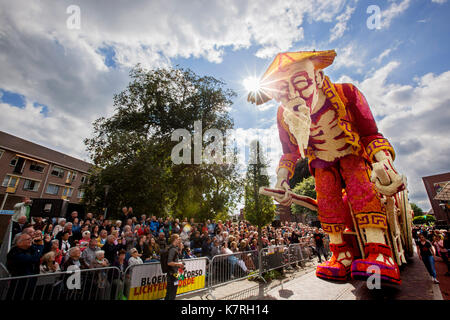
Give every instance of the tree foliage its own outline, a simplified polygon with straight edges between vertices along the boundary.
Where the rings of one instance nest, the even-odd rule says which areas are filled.
[[[122,206],[132,206],[135,213],[160,216],[193,217],[200,219],[213,218],[217,213],[228,212],[238,200],[241,186],[235,164],[173,164],[171,157],[171,150],[179,141],[170,141],[174,129],[185,129],[192,134],[195,121],[202,120],[202,133],[211,128],[216,128],[224,132],[233,127],[233,122],[227,111],[235,92],[224,88],[224,83],[212,77],[206,76],[201,77],[188,70],[172,68],[145,70],[138,64],[130,73],[131,81],[125,90],[114,96],[115,113],[109,118],[99,118],[93,124],[93,137],[85,139],[86,147],[95,166],[85,190],[85,202],[92,208],[102,208],[105,202],[104,185],[111,185],[106,201],[111,211],[115,212]]]
[[[292,191],[297,194],[307,196],[316,199],[315,180],[313,176],[308,176],[310,177],[305,178],[299,183],[295,187]],[[297,215],[301,218],[302,222],[306,222],[307,217],[317,217],[317,212],[296,204],[292,204],[291,209],[293,214]]]
[[[413,219],[413,223],[416,224],[426,224],[430,225],[436,221],[435,217],[431,215],[424,215],[420,216],[415,216]]]
[[[411,207],[414,212],[414,217],[421,216],[425,215],[424,214],[423,210],[417,205],[414,203],[410,203]]]
[[[305,179],[311,176],[311,174],[309,170],[308,162],[308,158],[303,158],[296,163],[296,166],[293,177],[289,180],[289,182],[291,189],[292,189]]]

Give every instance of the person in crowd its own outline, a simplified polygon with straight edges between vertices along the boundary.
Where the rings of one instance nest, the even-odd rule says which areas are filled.
[[[123,249],[122,248],[119,252],[117,257],[112,266],[116,267],[121,271],[122,275],[126,270],[128,266],[128,261],[125,259],[126,255],[126,251]]]
[[[89,247],[89,243],[91,240],[91,234],[88,230],[84,231],[82,235],[82,239],[79,242],[79,246],[82,252],[88,247]]]
[[[196,258],[196,257],[191,251],[190,247],[184,247],[182,251],[182,259],[189,259]]]
[[[142,234],[141,236],[138,236],[138,240],[135,247],[138,250],[139,254],[143,255],[145,246],[147,245],[147,240],[146,236]]]
[[[42,256],[42,262],[40,265],[40,274],[42,274],[60,272],[60,268],[59,264],[56,260],[56,255],[54,251],[51,251]]]
[[[424,234],[422,233],[420,234],[419,235],[419,240],[417,244],[417,252],[419,257],[423,262],[433,281],[433,282],[438,284],[439,282],[436,278],[435,262],[434,259],[435,254],[435,250],[431,242],[425,238]]]
[[[177,278],[179,268],[184,268],[184,264],[179,261],[179,247],[181,243],[181,240],[178,234],[172,234],[170,238],[170,246],[168,251],[167,263],[169,271],[167,273],[167,290],[165,300],[175,300],[178,284],[178,276]]]
[[[183,245],[188,246],[190,245],[190,228],[186,227],[186,223],[183,223],[182,225],[182,229],[180,235],[181,243],[182,241]]]
[[[253,252],[253,250],[258,250],[258,240],[255,238],[253,238],[251,242],[250,248]]]
[[[28,197],[22,197],[23,201],[19,203],[16,203],[13,208],[14,209],[14,213],[11,218],[13,222],[18,222],[19,217],[25,216],[27,220],[27,222],[31,222],[30,218],[30,214],[32,202],[30,198]]]
[[[167,245],[167,241],[164,232],[160,232],[156,241],[160,249],[160,250],[164,250],[168,247]]]
[[[104,268],[109,266],[110,264],[107,258],[105,258],[105,251],[103,250],[99,250],[95,252],[95,258],[92,263],[91,266],[91,268]]]
[[[44,243],[43,245],[42,233],[39,237],[37,234],[34,238],[30,235],[26,233],[20,233],[14,246],[10,250],[7,255],[6,266],[11,276],[23,276],[37,274],[39,273],[39,269],[40,259],[43,253]]]
[[[145,262],[158,262],[160,259],[160,250],[159,245],[158,245],[153,237],[150,237],[148,244],[144,247],[144,252],[142,258]]]
[[[49,253],[50,252],[54,252],[55,256],[55,261],[59,264],[57,265],[61,265],[63,257],[62,251],[59,248],[59,240],[55,239],[51,240],[51,245]]]
[[[237,264],[245,273],[248,273],[248,270],[243,260],[239,259],[235,254],[234,256],[232,250],[228,247],[228,243],[224,242],[223,246],[220,253],[229,255],[227,260],[231,263],[230,274],[230,278],[233,279],[235,278],[235,268]]]
[[[130,257],[128,260],[128,265],[130,266],[139,264],[143,264],[143,262],[141,258],[141,256],[136,248],[132,248],[130,251]]]
[[[78,213],[77,211],[73,211],[67,219],[67,222],[72,222],[72,224],[77,217],[78,219]]]
[[[79,268],[80,269],[89,269],[90,265],[81,257],[81,251],[79,247],[72,247],[71,249],[70,247],[68,254],[68,258],[64,261],[62,265],[62,269],[63,271],[67,271],[70,266],[75,266]]]
[[[66,224],[66,219],[62,218],[59,218],[58,223],[53,229],[53,234],[52,232],[53,237],[57,237],[55,236],[60,232],[64,230],[65,222]]]
[[[100,237],[100,233],[99,226],[96,224],[94,224],[91,230],[91,238],[99,239],[98,238]]]
[[[120,249],[118,245],[114,244],[115,238],[113,235],[108,235],[107,237],[107,241],[103,246],[101,249],[105,252],[104,253],[105,256],[108,261],[115,261],[117,254]]]
[[[48,234],[49,236],[53,238],[53,234],[54,224],[53,224],[48,220],[47,220],[45,225],[43,229],[44,234]]]
[[[100,234],[97,240],[97,246],[100,248],[102,248],[105,243],[106,245],[108,233],[106,229],[102,229],[100,232]]]
[[[202,242],[203,242],[199,231],[195,231],[192,238],[190,242],[190,248],[192,248],[193,254],[198,254],[202,252]]]
[[[219,239],[216,238],[213,243],[213,246],[211,250],[211,258],[212,258],[217,255],[220,255],[221,253],[221,248]]]
[[[434,239],[433,244],[435,248],[435,250],[437,254],[436,255],[440,257],[447,267],[447,271],[445,275],[448,276],[450,275],[449,270],[450,272],[449,263],[449,257],[448,259],[449,250],[446,246],[445,237],[446,231],[444,230],[440,231],[436,230],[436,234],[434,235]],[[448,235],[447,237],[447,247],[448,245]]]
[[[46,224],[42,217],[33,217],[32,220],[34,221],[32,225],[33,225],[34,229],[37,230],[43,231],[44,228]]]
[[[212,239],[208,236],[206,237],[204,237],[202,241],[201,254],[202,257],[209,257],[211,256],[212,244]]]
[[[175,221],[173,224],[172,231],[172,233],[180,234],[181,233],[181,229],[179,223]]]
[[[22,232],[25,228],[29,226],[28,221],[27,223],[27,218],[24,214],[23,216],[20,216],[17,221],[13,221],[12,224],[12,236],[10,237],[14,238],[16,234],[18,234]]]
[[[322,263],[321,256],[322,254],[325,260],[325,262],[328,258],[325,251],[324,242],[324,237],[323,233],[320,233],[317,227],[314,229],[313,240],[314,238],[316,252],[319,260],[319,263]]]
[[[69,242],[71,247],[75,246],[75,239],[72,230],[73,223],[69,222],[65,224],[63,231],[60,231],[55,237],[55,239],[57,239],[61,241],[63,237],[63,235],[67,233],[68,235],[67,241]]]
[[[89,242],[89,246],[82,252],[82,257],[85,262],[90,266],[91,266],[96,257],[95,253],[101,249],[97,247],[98,243],[96,239],[91,238]]]
[[[70,235],[68,231],[61,231],[63,232],[61,238],[59,239],[60,241],[60,249],[63,256],[65,256],[72,246],[69,240],[70,236],[68,235]]]

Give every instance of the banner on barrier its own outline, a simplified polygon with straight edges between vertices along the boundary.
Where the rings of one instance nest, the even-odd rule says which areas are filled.
[[[164,298],[166,294],[166,289],[167,283],[166,278],[166,274],[161,271],[161,266],[158,262],[157,264],[145,264],[134,267],[131,273],[129,297],[127,298],[130,300],[154,300]],[[185,270],[183,274],[183,280],[179,280],[177,294],[180,294],[205,288],[206,259],[199,259],[197,260],[184,260],[185,264]]]

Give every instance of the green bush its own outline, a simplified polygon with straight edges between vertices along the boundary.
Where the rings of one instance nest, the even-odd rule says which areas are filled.
[[[417,216],[413,218],[413,223],[416,224],[431,224],[435,222],[436,220],[434,216],[430,215],[427,215],[423,216]]]

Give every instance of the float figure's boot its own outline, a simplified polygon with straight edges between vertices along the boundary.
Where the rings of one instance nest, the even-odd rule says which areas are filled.
[[[366,258],[353,261],[351,269],[351,275],[352,279],[365,280],[370,277],[379,270],[380,280],[385,283],[401,284],[400,273],[398,266],[393,259],[390,247],[382,243],[367,243],[365,246],[365,252]]]
[[[353,260],[353,256],[347,245],[345,243],[337,244],[330,243],[330,249],[332,253],[332,256],[329,261],[319,264],[316,270],[316,276],[320,278],[331,280],[346,281],[348,276],[350,272],[350,268]]]

